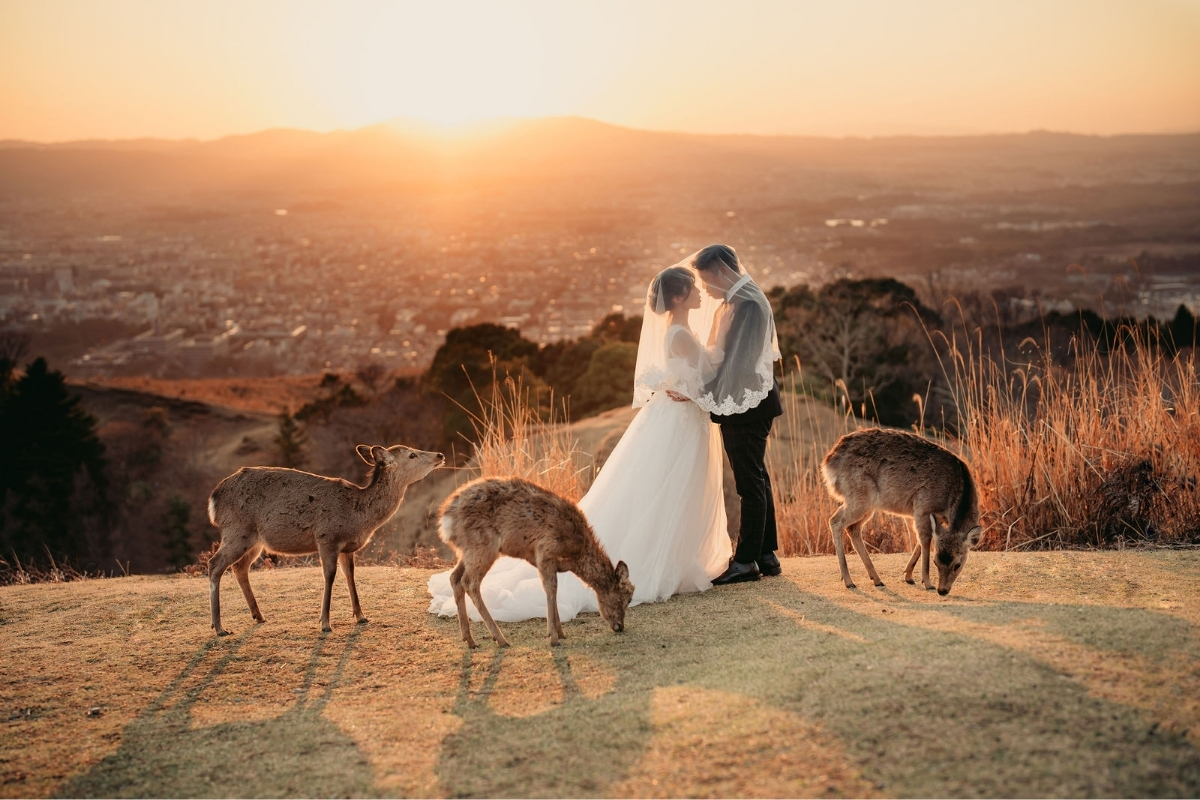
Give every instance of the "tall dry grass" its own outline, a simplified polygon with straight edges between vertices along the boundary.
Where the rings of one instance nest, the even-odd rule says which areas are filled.
[[[1048,347],[1038,347],[1034,358],[1015,368],[1002,353],[995,359],[983,354],[981,341],[941,340],[946,349],[942,361],[958,417],[960,437],[953,445],[971,465],[979,489],[984,535],[982,546],[989,549],[1123,546],[1127,543],[1183,544],[1200,542],[1200,389],[1193,350],[1173,356],[1136,328],[1119,330],[1112,346],[1104,348],[1087,336],[1076,336],[1072,343],[1073,364],[1069,367],[1056,363]]]
[[[917,425],[917,430],[959,454],[970,466],[979,491],[984,549],[1003,550],[1200,544],[1200,388],[1193,349],[1174,356],[1138,329],[1120,330],[1111,348],[1081,334],[1072,341],[1072,365],[1056,364],[1049,347],[1035,347],[1035,356],[1016,366],[1001,352],[996,359],[985,353],[980,339],[963,341],[934,334],[955,414],[956,435]],[[833,552],[828,520],[837,506],[826,493],[819,471],[820,460],[838,436],[865,426],[843,402],[828,403],[838,421],[831,432],[814,429],[806,406],[822,402],[805,393],[799,370],[788,379],[794,391],[784,393],[784,417],[774,430],[767,460],[774,484],[782,552],[790,556]],[[915,547],[916,539],[906,520],[879,514],[863,530],[868,547],[884,552],[902,552]],[[797,425],[803,430],[806,420],[811,423],[804,446],[795,447]]]
[[[521,379],[506,375],[503,380],[494,379],[486,396],[476,395],[479,405],[478,413],[469,411],[476,438],[467,472],[472,477],[519,477],[530,481],[571,500],[578,501],[591,483],[593,470],[591,457],[579,450],[570,429],[566,403],[556,404],[551,392],[547,403],[542,403],[539,393],[523,385]]]
[[[979,490],[984,549],[1100,548],[1142,544],[1200,544],[1200,385],[1193,351],[1172,357],[1132,329],[1121,333],[1118,345],[1104,350],[1088,338],[1076,337],[1071,367],[1058,364],[1045,346],[1019,366],[984,353],[979,341],[938,340],[957,435],[917,425],[917,430],[959,454],[970,465]],[[828,521],[837,506],[825,489],[818,464],[840,435],[868,426],[865,408],[851,409],[843,386],[832,401],[810,393],[798,368],[784,380],[784,416],[775,424],[766,455],[772,477],[782,556],[833,553]],[[577,501],[593,480],[590,455],[580,452],[569,430],[565,406],[551,415],[516,379],[497,380],[475,419],[477,439],[471,470],[478,475],[518,475]],[[880,513],[863,528],[867,547],[877,552],[909,552],[917,543],[908,520]]]

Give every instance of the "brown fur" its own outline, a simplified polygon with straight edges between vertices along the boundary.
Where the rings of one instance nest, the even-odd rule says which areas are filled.
[[[499,647],[509,646],[484,604],[480,590],[481,581],[500,554],[524,559],[537,567],[547,596],[547,625],[552,647],[565,637],[558,614],[556,599],[558,571],[571,571],[597,593],[601,616],[616,633],[623,630],[625,613],[634,592],[625,563],[612,564],[580,509],[573,503],[527,481],[518,478],[488,479],[469,482],[449,497],[441,507],[441,536],[459,557],[450,577],[463,639],[471,649],[477,646],[471,635],[465,597],[469,595]]]
[[[400,507],[406,487],[444,463],[443,454],[416,450],[399,445],[390,447],[358,445],[355,452],[371,467],[365,486],[291,469],[267,467],[245,467],[220,482],[211,494],[208,505],[210,522],[221,529],[221,544],[209,564],[212,626],[219,636],[229,634],[221,627],[219,585],[224,571],[231,566],[255,620],[264,622],[247,578],[251,565],[263,551],[286,555],[319,554],[326,584],[320,620],[323,631],[330,632],[329,615],[332,586],[339,561],[343,567],[355,616],[360,624],[368,622],[361,610],[354,580],[353,556]]]
[[[968,551],[979,541],[980,533],[977,491],[967,465],[953,453],[918,435],[897,430],[869,429],[843,435],[822,461],[822,471],[830,494],[843,504],[829,520],[843,580],[848,588],[855,588],[847,567],[842,533],[848,532],[876,587],[883,585],[867,553],[859,527],[877,511],[912,517],[919,541],[906,569],[905,582],[913,583],[912,573],[919,555],[922,559],[922,583],[926,589],[932,589],[929,572],[931,542],[937,547],[938,593],[946,596],[966,562]]]

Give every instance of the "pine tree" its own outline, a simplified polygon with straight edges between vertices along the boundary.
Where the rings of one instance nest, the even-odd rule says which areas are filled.
[[[295,468],[301,466],[305,460],[303,450],[307,437],[288,409],[282,409],[278,417],[278,432],[274,440],[279,449],[283,466]]]
[[[52,556],[79,559],[101,555],[94,551],[100,543],[88,542],[84,517],[103,513],[103,499],[106,486],[104,448],[96,434],[96,420],[79,407],[80,397],[69,395],[62,373],[50,370],[44,358],[37,358],[0,398],[0,552],[13,552],[24,558],[44,559],[48,550]]]
[[[178,571],[196,561],[188,526],[191,510],[190,504],[179,494],[173,494],[168,501],[168,507],[163,519],[162,531],[169,561]]]

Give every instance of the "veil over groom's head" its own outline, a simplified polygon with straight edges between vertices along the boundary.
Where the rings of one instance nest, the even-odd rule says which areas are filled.
[[[702,273],[714,272],[719,265],[724,265],[736,273],[741,273],[741,267],[735,251],[727,245],[718,243],[710,245],[698,251],[693,260],[693,266]]]
[[[724,244],[712,244],[697,252],[691,260],[692,265],[704,282],[705,286],[714,297],[721,296],[733,286],[743,274],[739,260],[733,248]]]

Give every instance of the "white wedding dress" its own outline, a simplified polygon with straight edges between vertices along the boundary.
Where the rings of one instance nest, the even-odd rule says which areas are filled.
[[[668,599],[676,593],[704,591],[727,566],[731,553],[722,487],[723,467],[719,429],[696,403],[675,401],[662,390],[669,389],[688,397],[697,397],[712,368],[712,354],[704,350],[688,328],[676,324],[667,329],[665,370],[649,379],[656,390],[639,411],[579,505],[613,563],[626,562],[635,591],[631,605]],[[509,622],[546,616],[546,599],[536,567],[524,560],[501,556],[481,583],[481,594],[495,620]],[[597,595],[572,573],[560,573],[556,598],[561,620],[569,620],[582,612],[598,612]],[[445,617],[457,615],[448,571],[432,575],[427,586],[433,598],[429,611]],[[479,614],[468,597],[470,618],[479,621]]]

